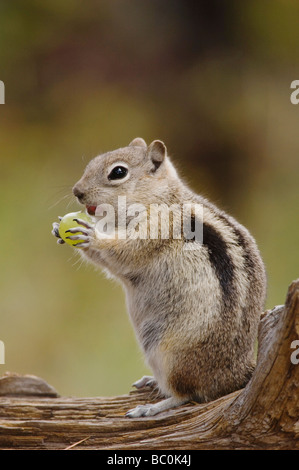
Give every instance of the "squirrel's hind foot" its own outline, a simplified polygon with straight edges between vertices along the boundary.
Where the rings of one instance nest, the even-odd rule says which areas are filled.
[[[132,386],[138,389],[140,389],[146,387],[154,388],[157,387],[157,382],[153,376],[143,376],[143,377],[132,384]]]
[[[173,408],[177,407],[184,404],[189,401],[185,399],[179,399],[171,397],[154,404],[138,405],[138,406],[128,411],[125,416],[130,418],[134,418],[146,416],[153,416],[159,413],[167,410]]]

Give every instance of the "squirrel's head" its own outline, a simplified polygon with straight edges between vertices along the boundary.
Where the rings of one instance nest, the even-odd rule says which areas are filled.
[[[93,214],[97,206],[104,203],[116,206],[117,202],[119,196],[126,196],[128,202],[147,204],[161,201],[166,196],[170,183],[177,179],[177,174],[167,155],[166,147],[162,141],[155,140],[148,147],[142,138],[135,138],[127,147],[121,148],[98,156],[91,160],[87,166],[81,179],[77,182],[73,188],[73,192],[80,202],[86,206],[89,213]]]

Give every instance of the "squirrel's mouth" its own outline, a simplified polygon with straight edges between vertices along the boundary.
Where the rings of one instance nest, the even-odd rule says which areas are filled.
[[[86,205],[86,209],[89,215],[90,215],[94,216],[96,211],[97,206],[95,205]]]

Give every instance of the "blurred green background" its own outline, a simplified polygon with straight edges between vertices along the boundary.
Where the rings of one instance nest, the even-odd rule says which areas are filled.
[[[6,365],[0,365],[0,375],[6,371],[36,374],[45,379],[64,395],[89,396],[128,393],[131,383],[147,372],[126,312],[124,295],[119,285],[106,279],[90,265],[82,264],[72,247],[57,245],[50,232],[52,221],[78,207],[71,193],[71,187],[80,177],[87,162],[97,154],[126,145],[138,135],[149,142],[155,139],[163,140],[181,173],[190,185],[236,217],[249,228],[257,240],[267,267],[269,285],[267,307],[283,303],[288,286],[299,274],[298,229],[299,107],[290,103],[290,83],[299,77],[299,3],[291,0],[211,1],[144,0],[62,1],[15,0],[0,2],[0,78],[6,86],[6,104],[0,106],[1,212],[1,292],[0,339],[5,343]]]

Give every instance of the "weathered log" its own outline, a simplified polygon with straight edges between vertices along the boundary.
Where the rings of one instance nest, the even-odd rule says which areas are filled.
[[[299,449],[299,364],[290,358],[294,350],[294,343],[299,337],[299,280],[293,282],[289,288],[285,305],[266,312],[262,315],[259,331],[259,344],[257,366],[252,378],[245,388],[209,403],[201,404],[191,403],[153,417],[131,419],[125,418],[125,412],[136,405],[157,400],[153,391],[135,391],[123,396],[104,398],[81,398],[59,397],[52,387],[47,388],[42,380],[42,393],[36,384],[42,379],[16,376],[17,389],[13,389],[13,376],[9,376],[9,393],[3,391],[7,383],[7,376],[0,380],[0,449],[119,449],[151,450],[234,449]],[[26,380],[25,394],[21,387],[22,380]]]

